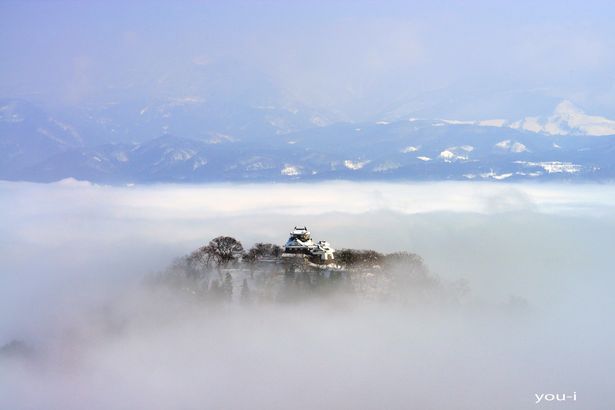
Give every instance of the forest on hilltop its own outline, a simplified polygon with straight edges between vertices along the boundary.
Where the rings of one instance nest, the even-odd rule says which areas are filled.
[[[435,300],[440,301],[445,300],[457,302],[469,291],[467,282],[462,279],[452,283],[445,283],[436,275],[431,272],[419,255],[405,251],[382,253],[375,250],[342,249],[335,252],[334,263],[326,265],[317,265],[303,258],[284,254],[284,248],[272,243],[256,243],[247,250],[238,239],[227,236],[219,236],[186,255],[175,259],[171,265],[154,276],[154,283],[173,287],[206,302],[252,304],[257,303],[302,301],[312,298],[348,296],[371,300],[394,300],[406,302]]]

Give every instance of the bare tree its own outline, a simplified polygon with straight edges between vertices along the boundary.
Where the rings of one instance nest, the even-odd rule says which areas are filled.
[[[408,252],[396,252],[384,256],[384,263],[386,270],[392,277],[395,281],[396,285],[401,288],[406,287],[410,287],[419,290],[433,289],[439,285],[439,281],[437,277],[430,273],[430,272],[419,255]]]
[[[250,275],[253,279],[255,269],[258,262],[263,259],[268,258],[277,258],[283,253],[283,249],[279,246],[275,244],[267,243],[257,243],[244,255],[243,260],[248,266],[250,273]]]
[[[357,263],[358,256],[355,250],[349,249],[342,249],[337,251],[335,256],[337,262],[341,265],[345,267],[351,267]]]
[[[189,274],[199,277],[203,276],[209,269],[213,261],[213,256],[210,250],[209,246],[203,246],[189,254],[186,258],[186,262]]]
[[[277,245],[269,243],[257,243],[245,254],[244,259],[247,263],[252,264],[258,260],[264,257],[279,257],[283,251],[281,247]]]
[[[211,240],[207,246],[207,252],[219,268],[226,266],[231,262],[237,260],[245,253],[241,242],[234,238],[226,236],[220,236]]]
[[[336,252],[336,259],[338,263],[348,268],[358,267],[361,268],[371,267],[375,265],[381,265],[384,259],[383,255],[377,251],[371,250],[342,249]]]

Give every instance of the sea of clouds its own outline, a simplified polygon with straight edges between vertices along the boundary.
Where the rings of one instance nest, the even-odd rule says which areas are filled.
[[[521,409],[536,407],[534,394],[576,392],[576,401],[557,402],[558,407],[613,408],[608,394],[615,356],[610,318],[615,310],[611,254],[615,246],[615,185],[435,183],[362,183],[336,182],[313,184],[98,186],[72,179],[50,184],[0,182],[0,346],[19,339],[31,349],[28,354],[0,357],[0,409],[187,409],[220,408],[306,409],[321,408]],[[374,249],[383,252],[406,250],[420,254],[429,268],[444,284],[464,279],[470,291],[458,303],[403,306],[392,303],[317,303],[215,308],[144,286],[145,278],[221,233],[239,238],[246,248],[256,242],[283,243],[294,225],[308,225],[316,239],[326,239],[336,248]]]

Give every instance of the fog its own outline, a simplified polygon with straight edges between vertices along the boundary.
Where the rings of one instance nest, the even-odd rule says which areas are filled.
[[[52,184],[0,183],[0,347],[16,339],[28,345],[28,354],[4,354],[0,358],[0,409],[88,409],[317,408],[523,409],[536,407],[536,394],[576,394],[577,400],[538,404],[543,407],[612,408],[615,403],[609,394],[614,360],[612,327],[607,324],[614,311],[611,253],[615,245],[615,185],[548,185],[440,183],[366,183],[332,182],[322,184],[99,186],[72,179]],[[259,241],[283,244],[294,225],[308,225],[315,239],[326,239],[336,248],[374,249],[383,253],[405,250],[419,254],[444,288],[465,279],[469,292],[450,302],[436,298],[409,304],[341,298],[292,303],[211,306],[170,289],[148,286],[148,279],[178,258],[222,234],[239,238],[246,248]]]

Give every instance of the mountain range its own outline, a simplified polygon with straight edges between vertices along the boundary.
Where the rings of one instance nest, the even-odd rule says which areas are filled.
[[[360,122],[340,121],[334,113],[322,112],[297,104],[269,104],[236,98],[223,101],[191,96],[172,98],[81,106],[77,108],[50,111],[26,100],[8,99],[0,100],[0,179],[48,182],[69,178],[112,184],[171,182],[278,181],[345,179],[358,180],[490,180],[503,181],[526,180],[612,180],[615,175],[615,121],[603,117],[586,114],[569,101],[561,101],[550,115],[511,119],[492,119],[472,120],[409,118],[405,116]]]

